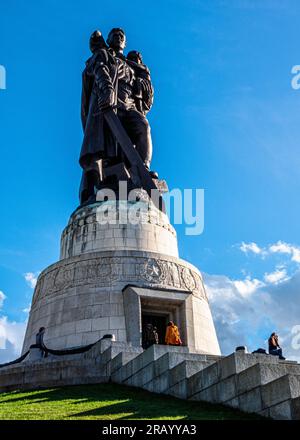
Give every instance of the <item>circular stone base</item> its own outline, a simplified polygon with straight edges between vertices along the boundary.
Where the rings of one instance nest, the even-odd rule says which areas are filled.
[[[219,347],[201,275],[195,267],[184,261],[174,257],[156,253],[136,251],[116,251],[88,253],[62,260],[50,266],[40,274],[35,290],[23,348],[24,353],[35,340],[35,336],[39,328],[43,326],[46,330],[44,341],[50,348],[61,349],[88,344],[97,341],[107,333],[114,334],[118,342],[130,342],[134,345],[141,345],[141,334],[142,316],[145,312],[163,316],[168,320],[175,320],[179,327],[184,344],[193,350],[214,354],[220,354]]]
[[[178,257],[178,251],[176,234],[175,230],[171,225],[167,216],[156,208],[152,202],[108,201],[104,202],[99,202],[76,210],[71,216],[67,226],[62,233],[60,259],[64,259],[74,256],[96,251],[129,250],[134,250],[156,252],[176,257]]]

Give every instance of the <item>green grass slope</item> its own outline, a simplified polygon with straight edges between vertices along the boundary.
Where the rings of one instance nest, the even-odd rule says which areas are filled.
[[[168,396],[151,393],[140,389],[114,384],[100,384],[94,385],[75,386],[27,391],[18,391],[0,394],[0,420],[52,420],[56,419],[73,420],[77,419],[124,420],[199,420],[259,419],[259,416],[246,414],[223,406],[200,402],[186,401]]]

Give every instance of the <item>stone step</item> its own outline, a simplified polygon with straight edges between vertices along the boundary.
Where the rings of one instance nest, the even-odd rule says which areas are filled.
[[[121,352],[131,350],[133,347],[129,344],[126,343],[113,341],[109,338],[105,338],[96,343],[90,350],[83,354],[83,359],[94,359],[98,362],[103,363],[105,356],[107,359],[111,359]]]
[[[205,389],[210,387],[215,384],[219,383],[221,381],[236,375],[256,364],[277,365],[281,365],[278,356],[273,356],[261,354],[250,354],[242,351],[238,351],[226,357],[221,358],[216,362],[195,374],[188,379],[188,397],[198,399],[197,394]],[[232,387],[230,379],[228,382],[228,387]]]
[[[130,378],[135,375],[143,369],[148,365],[154,362],[162,356],[167,353],[179,353],[189,355],[188,347],[175,346],[157,345],[153,345],[147,349],[137,356],[131,361],[126,364],[122,368],[122,372],[120,373],[122,378],[122,383]]]
[[[233,376],[228,378],[205,390],[197,396],[200,399],[205,398],[209,401],[209,397],[217,395],[223,404],[240,409],[246,412],[260,412],[263,408],[262,397],[261,393],[264,386],[282,377],[288,373],[300,374],[299,364],[271,364],[259,363]]]
[[[130,351],[125,351],[120,353],[114,357],[111,361],[110,367],[110,371],[112,378],[114,382],[121,383],[122,381],[122,368],[132,360],[138,356],[143,350],[143,349],[136,348]]]
[[[285,401],[276,405],[274,405],[258,413],[261,414],[260,415],[271,418],[279,420],[300,420],[300,397],[296,397],[298,398],[293,398]]]
[[[288,400],[300,397],[300,375],[291,374],[287,374],[263,386],[262,387],[261,392],[263,409],[276,405]]]
[[[285,363],[271,364],[265,364],[259,363],[245,370],[238,374],[236,379],[237,387],[237,395],[242,394],[251,390],[259,386],[264,385],[273,381],[287,374],[300,374],[300,365],[296,363],[296,364]]]
[[[192,400],[207,401],[213,403],[221,403],[241,410],[247,412],[254,412],[264,415],[270,415],[279,413],[284,408],[289,405],[288,400],[294,399],[300,396],[300,365],[292,363],[282,363],[277,362],[268,364],[266,363],[258,363],[238,373],[219,380],[216,374],[216,367],[220,367],[220,365],[214,365],[208,367],[192,376],[187,380],[188,384],[188,391],[187,396]],[[198,379],[198,392],[191,395],[189,395],[191,385],[195,379],[200,373],[204,373],[202,379]],[[278,406],[272,411],[267,409],[276,405]],[[203,388],[199,388],[202,384]]]
[[[125,381],[129,385],[140,386],[150,391],[160,393],[165,392],[170,386],[169,379],[171,370],[180,363],[186,360],[201,362],[207,362],[207,355],[203,354],[188,353],[171,351],[166,353],[140,370]]]
[[[197,360],[185,360],[179,364],[171,369],[169,373],[169,387],[166,392],[167,394],[172,395],[178,398],[186,399],[188,390],[187,385],[187,379],[198,372],[214,362],[215,361],[209,360],[205,360],[201,361]]]

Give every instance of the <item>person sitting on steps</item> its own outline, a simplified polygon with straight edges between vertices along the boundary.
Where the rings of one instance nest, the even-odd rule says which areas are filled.
[[[285,357],[283,357],[282,350],[282,349],[279,344],[279,340],[278,335],[274,332],[273,332],[268,340],[269,350],[269,354],[279,356],[279,359],[284,360],[285,360]]]

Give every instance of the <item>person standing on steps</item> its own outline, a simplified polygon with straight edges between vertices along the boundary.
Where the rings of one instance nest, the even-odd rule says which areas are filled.
[[[157,331],[157,327],[154,326],[153,329],[154,336],[155,340],[155,344],[159,344],[159,336]]]
[[[177,346],[182,345],[182,343],[179,332],[178,328],[174,323],[173,321],[170,321],[167,326],[166,334],[165,337],[165,341],[166,345],[173,345]]]
[[[158,335],[155,327],[150,323],[148,323],[145,328],[143,338],[143,348],[146,349],[150,347],[151,345],[158,344]]]

